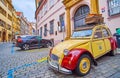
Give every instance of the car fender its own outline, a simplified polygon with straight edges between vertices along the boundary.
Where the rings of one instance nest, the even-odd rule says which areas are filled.
[[[93,60],[93,58],[92,54],[88,51],[84,49],[73,49],[71,50],[70,50],[69,54],[66,56],[64,56],[61,66],[70,70],[74,70],[76,67],[79,59],[82,54],[88,54]]]
[[[117,48],[117,44],[116,40],[112,37],[110,38],[109,38],[111,46],[111,50],[115,50]]]

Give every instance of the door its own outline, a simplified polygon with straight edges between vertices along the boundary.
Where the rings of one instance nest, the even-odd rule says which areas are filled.
[[[107,38],[110,38],[110,35],[106,28],[102,28],[102,32],[103,34],[104,40],[106,51],[107,52],[109,52],[111,49],[111,44],[109,39]]]
[[[96,30],[93,37],[92,44],[93,55],[96,59],[97,58],[104,54],[105,52],[105,47],[104,40],[102,36],[102,32],[101,29],[96,29]]]
[[[31,38],[31,45],[29,46],[34,47],[38,47],[38,41],[36,37],[32,37],[34,38]]]

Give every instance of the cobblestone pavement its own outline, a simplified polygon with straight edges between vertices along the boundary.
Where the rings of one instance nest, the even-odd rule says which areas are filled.
[[[106,55],[102,57],[97,60],[98,64],[98,66],[97,67],[93,66],[89,74],[83,77],[79,77],[74,74],[70,75],[66,75],[55,71],[49,68],[46,61],[42,62],[37,62],[39,59],[47,56],[49,52],[49,49],[45,48],[29,50],[27,51],[23,51],[19,50],[19,48],[12,47],[12,44],[5,43],[3,44],[0,43],[0,78],[120,78],[120,56],[119,52],[116,56],[111,57],[111,56]],[[120,53],[120,50],[119,51]]]

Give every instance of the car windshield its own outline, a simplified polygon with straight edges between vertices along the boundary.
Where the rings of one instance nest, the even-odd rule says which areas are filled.
[[[35,37],[36,36],[26,36],[27,39],[31,39]]]
[[[89,30],[85,30],[75,31],[73,33],[72,38],[80,37],[84,38],[82,37],[86,38],[84,37],[90,37],[92,34],[92,29],[87,29]]]
[[[22,39],[30,39],[36,36],[21,36]]]

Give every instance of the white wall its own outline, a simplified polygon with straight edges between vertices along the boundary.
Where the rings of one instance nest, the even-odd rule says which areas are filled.
[[[40,22],[37,22],[37,27],[39,30],[41,26],[42,28],[42,38],[47,39],[52,39],[53,38],[54,39],[54,43],[56,44],[62,40],[63,40],[65,36],[64,36],[62,32],[58,32],[58,25],[59,17],[61,14],[65,14],[65,8],[63,4],[62,5],[62,0],[58,1],[60,2],[56,2],[54,6],[50,9],[48,7],[48,10],[46,14],[38,21]],[[47,24],[47,29],[50,30],[50,21],[51,21],[54,20],[54,34],[50,35],[48,31],[47,34],[46,38],[44,35],[44,25]],[[57,35],[55,35],[55,31],[57,31]],[[38,15],[40,15],[39,13]]]
[[[104,17],[105,23],[110,29],[113,35],[116,31],[116,28],[120,28],[120,15],[115,16],[111,17],[108,15],[108,7],[107,0],[99,0],[99,8],[100,12],[103,16]],[[101,12],[103,11],[100,9],[105,8],[105,12]]]

